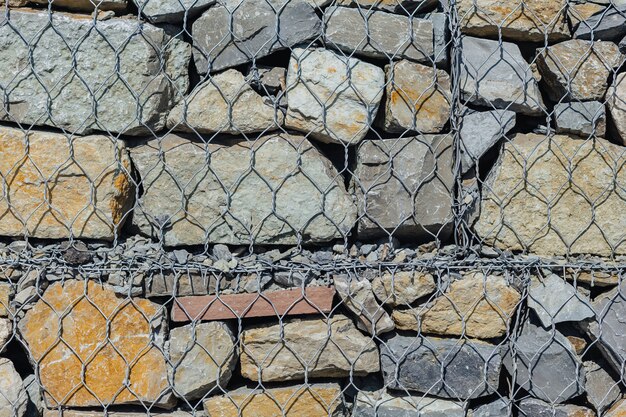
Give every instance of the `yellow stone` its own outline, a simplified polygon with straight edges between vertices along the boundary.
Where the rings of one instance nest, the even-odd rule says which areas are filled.
[[[437,288],[433,277],[431,274],[419,271],[398,271],[394,273],[386,272],[381,276],[375,277],[372,283],[372,289],[377,299],[384,304],[395,307],[401,305],[407,306],[420,298],[433,293]]]
[[[626,400],[621,400],[615,404],[610,410],[606,412],[605,416],[608,417],[626,417]]]
[[[13,288],[10,283],[0,282],[0,317],[9,317],[10,309],[9,305],[11,297],[13,293]]]

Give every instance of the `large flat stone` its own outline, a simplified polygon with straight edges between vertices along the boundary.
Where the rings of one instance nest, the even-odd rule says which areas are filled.
[[[345,190],[341,177],[331,163],[304,137],[282,134],[261,137],[255,141],[220,141],[216,139],[207,144],[169,135],[157,141],[149,141],[130,149],[134,164],[142,180],[144,191],[134,212],[133,223],[141,233],[157,238],[162,234],[166,245],[189,245],[209,243],[240,244],[246,245],[253,241],[258,244],[295,244],[301,240],[309,243],[329,241],[346,235],[355,223],[356,211],[352,198]],[[212,162],[207,166],[206,159],[210,153]]]
[[[347,6],[360,7],[366,10],[371,9],[382,10],[398,14],[411,14],[415,12],[425,12],[433,10],[440,4],[440,0],[336,0],[335,3],[340,6]]]
[[[0,236],[27,236],[50,239],[79,238],[113,240],[120,229],[132,204],[134,191],[130,177],[131,166],[124,142],[105,136],[68,137],[62,134],[37,131],[26,133],[19,129],[0,127],[0,175],[3,179],[3,195],[0,199]]]
[[[554,273],[543,278],[531,277],[531,284],[528,293],[528,305],[537,315],[545,328],[549,328],[554,324],[565,322],[578,322],[594,316],[594,312],[589,301],[579,294],[577,290],[564,279]]]
[[[619,381],[610,374],[609,364],[600,359],[595,361],[585,361],[584,364],[586,379],[586,384],[585,388],[587,401],[593,405],[599,416],[615,402],[621,397],[621,391]]]
[[[618,41],[626,35],[626,19],[625,14],[626,8],[626,4],[620,0],[611,2],[618,7],[609,7],[602,11],[593,15],[585,20],[579,23],[574,33],[574,37],[580,39],[593,39],[595,40]]]
[[[394,394],[382,390],[373,392],[361,391],[357,394],[351,417],[408,417],[412,416],[427,417],[465,417],[465,412],[463,407],[460,403],[431,397]]]
[[[604,103],[596,101],[582,102],[557,103],[554,108],[554,114],[557,133],[562,133],[576,135],[585,138],[593,136],[604,137],[606,133],[606,113]]]
[[[569,404],[565,405],[556,405],[532,398],[526,398],[519,402],[519,409],[525,416],[542,417],[596,417],[596,414],[590,409],[583,407]]]
[[[512,411],[515,407],[508,399],[498,398],[497,400],[481,405],[472,410],[468,413],[468,417],[509,417],[512,415]]]
[[[188,66],[191,55],[191,45],[169,35],[165,30],[133,19],[113,18],[97,22],[95,28],[93,19],[84,16],[59,12],[50,14],[45,10],[18,9],[0,18],[0,89],[3,97],[3,104],[0,109],[0,120],[22,123],[26,125],[46,125],[61,128],[77,134],[86,134],[94,130],[133,135],[147,134],[164,128],[168,112],[186,92],[189,86]]]
[[[28,397],[24,387],[22,379],[15,369],[13,364],[8,358],[0,358],[0,417],[23,417],[27,409]]]
[[[103,411],[70,410],[72,409],[58,410],[43,409],[43,417],[102,417]],[[193,417],[190,413],[183,411],[161,412],[150,410],[150,416],[159,417]],[[146,412],[107,411],[109,417],[146,417]]]
[[[203,10],[216,3],[216,0],[178,0],[174,1],[168,0],[132,0],[139,10],[139,12],[151,22],[181,23],[185,18],[189,21],[199,15]]]
[[[615,139],[622,144],[626,144],[626,73],[622,73],[617,75],[614,81],[607,91],[606,96],[606,100],[617,134]]]
[[[98,5],[98,10],[109,10],[123,12],[127,8],[128,0],[53,0],[53,7],[71,10],[81,12],[92,12]],[[42,5],[47,7],[50,2],[47,0],[26,0],[20,5],[24,5],[27,3]]]
[[[514,112],[509,110],[493,110],[484,112],[472,111],[467,111],[463,116],[461,127],[459,132],[461,144],[461,168],[464,173],[470,170],[483,155],[503,138],[515,126],[516,120],[516,116]]]

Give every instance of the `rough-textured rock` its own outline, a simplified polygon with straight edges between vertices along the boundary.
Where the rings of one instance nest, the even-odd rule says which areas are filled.
[[[580,23],[590,18],[597,13],[601,12],[606,9],[606,5],[601,4],[586,2],[580,3],[569,3],[568,15],[570,19],[572,27],[577,28]]]
[[[524,416],[541,417],[596,417],[596,414],[591,410],[587,408],[579,406],[567,404],[568,405],[556,405],[532,398],[528,398],[521,400],[518,407]]]
[[[230,392],[226,395],[207,399],[204,403],[204,408],[210,417],[275,417],[279,416],[290,417],[342,417],[344,407],[341,387],[337,384],[310,384],[305,385],[280,388],[252,390],[244,388]]]
[[[605,415],[604,413],[604,417],[622,417],[626,416],[626,400],[621,400],[615,404]]]
[[[194,45],[194,57],[197,69],[201,74],[217,71],[249,62],[317,37],[321,34],[321,22],[312,5],[300,0],[286,2],[278,0],[247,0],[243,2],[239,0],[220,0],[217,4],[208,9],[193,23],[192,30]],[[279,33],[276,27],[280,27]]]
[[[231,69],[213,76],[209,79],[195,88],[189,96],[180,102],[169,114],[167,124],[169,129],[207,134],[213,133],[242,134],[272,130],[282,125],[283,121],[283,112],[275,110],[274,106],[269,99],[265,99],[254,91],[239,71]]]
[[[607,89],[609,76],[613,70],[620,66],[624,58],[618,49],[617,45],[612,42],[598,41],[594,42],[577,39],[573,39],[540,49],[537,55],[538,68],[547,87],[546,92],[553,101],[592,100],[601,100],[604,96]]]
[[[531,134],[519,134],[505,144],[502,154],[489,175],[483,188],[480,216],[473,229],[485,244],[508,250],[533,252],[540,255],[571,254],[592,254],[605,255],[626,253],[626,245],[623,241],[623,229],[626,225],[626,218],[620,214],[626,207],[621,184],[626,184],[626,172],[614,169],[624,164],[623,148],[598,137],[595,141],[584,141],[566,136],[550,136]]]
[[[0,353],[5,351],[8,343],[13,336],[13,329],[12,320],[4,318],[0,318]]]
[[[53,0],[53,7],[56,7],[69,10],[83,12],[89,12],[94,10],[97,4],[99,10],[109,10],[123,12],[127,7],[128,0]],[[50,2],[49,0],[28,0],[20,3],[20,7],[28,3],[43,5],[47,7]],[[12,2],[9,0],[9,4]]]
[[[518,46],[512,43],[464,36],[461,40],[461,69],[459,79],[462,99],[477,105],[506,109],[529,115],[537,115],[542,114],[544,106],[537,82],[528,63],[524,59]]]
[[[622,144],[626,144],[626,73],[622,73],[617,75],[615,80],[606,92],[606,101],[615,127],[618,134],[616,139],[618,139]]]
[[[151,22],[181,23],[186,16],[188,22],[195,17],[208,7],[214,4],[217,0],[133,0],[139,11],[143,15]]]
[[[340,6],[347,6],[360,7],[364,10],[374,9],[377,10],[382,10],[398,14],[412,14],[416,12],[426,12],[436,8],[439,4],[441,0],[337,0],[335,3]]]
[[[439,399],[431,397],[391,394],[383,390],[374,392],[360,391],[356,397],[354,407],[352,413],[352,417],[408,417],[412,416],[429,417],[465,417],[465,413],[462,405],[452,401]]]
[[[516,374],[515,383],[525,389],[533,396],[551,403],[561,403],[584,392],[585,380],[584,369],[582,363],[576,354],[572,345],[562,334],[555,330],[546,330],[529,322],[526,322],[520,335],[512,339],[510,349],[505,356],[504,364],[510,375]]]
[[[331,47],[337,48],[349,54],[354,54],[372,58],[395,60],[404,58],[426,64],[432,64],[434,58],[433,23],[427,20],[393,14],[380,11],[364,10],[353,8],[330,6],[324,12],[324,36],[327,44]]]
[[[381,346],[381,364],[385,385],[392,389],[411,390],[446,398],[471,399],[494,393],[498,387],[501,364],[500,348],[486,343],[455,339],[426,338],[422,336],[409,336],[394,335]],[[443,374],[442,369],[447,370]]]
[[[452,283],[446,293],[436,299],[430,304],[414,310],[395,310],[392,315],[398,329],[420,331],[424,333],[448,336],[465,336],[473,338],[489,339],[501,337],[507,334],[509,324],[513,317],[521,298],[520,294],[508,284],[504,277],[491,275],[485,276],[480,273],[474,273]]]
[[[461,148],[461,168],[464,173],[470,170],[484,154],[503,138],[515,126],[516,120],[516,116],[513,111],[504,110],[481,111],[467,111],[463,116],[460,132]]]
[[[545,328],[549,328],[554,324],[571,321],[576,322],[581,321],[594,316],[594,312],[590,306],[590,302],[577,292],[577,290],[562,278],[554,274],[548,276],[543,278],[532,277],[529,290],[528,305],[537,315]]]
[[[342,315],[335,315],[327,319],[306,319],[285,321],[282,325],[262,325],[245,329],[241,337],[241,375],[250,380],[275,381],[300,380],[305,378],[358,376],[380,371],[378,348],[371,338],[362,334],[354,325],[352,320]]]
[[[0,417],[23,417],[27,408],[28,397],[23,385],[23,381],[15,369],[12,362],[6,358],[0,358]]]
[[[358,280],[352,279],[346,275],[335,275],[333,279],[335,287],[344,305],[351,313],[355,315],[357,327],[361,330],[373,335],[382,334],[393,330],[395,326],[391,318],[382,306],[377,302],[372,289],[372,285],[369,280],[365,279]]]
[[[404,60],[385,66],[386,79],[384,111],[381,115],[380,124],[385,131],[395,133],[403,133],[407,131],[416,131],[422,134],[427,133],[440,133],[450,118],[451,97],[450,88],[451,78],[445,71]]]
[[[384,72],[377,66],[324,49],[308,49],[296,48],[292,52],[288,70],[286,91],[288,108],[285,123],[286,127],[302,131],[320,141],[333,143],[356,144],[364,138],[373,122],[383,95],[384,87]]]
[[[598,137],[604,137],[606,132],[606,116],[604,103],[594,101],[589,102],[557,103],[554,108],[554,114],[557,133],[572,134],[586,138],[594,135]]]
[[[587,270],[575,268],[569,268],[565,270],[565,278],[569,281],[578,284],[582,283],[592,287],[609,287],[617,285],[620,281],[621,274],[616,271]]]
[[[586,377],[586,383],[585,388],[587,401],[592,404],[599,416],[616,401],[621,395],[619,382],[602,367],[608,365],[603,361],[585,361],[584,365]]]
[[[626,33],[626,19],[625,14],[626,8],[626,4],[619,5],[617,1],[615,1],[616,8],[610,7],[590,17],[579,24],[574,33],[574,37],[580,39],[595,39],[593,40],[619,41]]]
[[[3,193],[0,197],[0,235],[60,239],[69,237],[112,240],[123,224],[133,199],[133,189],[130,177],[130,162],[123,142],[104,136],[68,137],[62,134],[34,131],[27,134],[19,129],[0,127],[0,176],[3,180]]]
[[[497,39],[500,33],[503,39],[515,41],[530,42],[544,42],[546,39],[551,42],[567,39],[571,37],[566,18],[567,0],[458,0],[456,4],[462,32],[473,36]]]
[[[93,281],[70,280],[63,282],[56,282],[49,286],[43,296],[18,324],[19,330],[27,345],[31,360],[36,366],[48,407],[64,406],[75,407],[98,406],[112,404],[153,404],[158,407],[171,408],[176,402],[169,388],[167,363],[163,354],[164,337],[167,327],[166,312],[163,307],[141,298],[119,298],[108,285],[100,285]]]
[[[67,409],[61,411],[56,409],[54,410],[44,409],[43,417],[102,417],[103,413],[102,411],[96,411],[74,410]],[[192,414],[184,411],[160,412],[150,409],[150,416],[159,417],[192,417]],[[110,417],[142,417],[146,416],[146,412],[107,411],[107,415]]]
[[[467,417],[501,417],[508,416],[512,415],[510,410],[514,409],[516,406],[511,405],[509,400],[499,398],[492,402],[485,404],[479,406],[473,410],[471,410]]]
[[[387,237],[391,232],[395,238],[407,238],[413,240],[431,240],[437,237],[444,239],[451,233],[452,209],[452,195],[454,187],[452,137],[448,135],[424,135],[422,136],[365,141],[357,147],[355,176],[350,186],[357,198],[359,216],[358,235],[362,238],[381,236]]]
[[[198,323],[175,328],[170,331],[169,343],[170,360],[173,371],[174,393],[179,396],[188,400],[195,400],[203,397],[217,386],[224,390],[231,377],[237,362],[237,352],[234,334],[225,322],[210,322],[208,323]]]
[[[397,271],[393,273],[387,271],[381,275],[377,275],[372,282],[372,289],[377,299],[381,302],[392,307],[401,306],[408,306],[420,298],[433,293],[437,287],[432,275],[428,273],[419,271]]]
[[[134,164],[142,180],[144,192],[134,213],[133,222],[142,233],[158,237],[162,232],[166,244],[171,246],[209,243],[241,244],[248,245],[253,238],[256,244],[296,244],[301,238],[308,242],[328,241],[348,233],[355,221],[356,211],[351,196],[347,193],[335,168],[306,138],[285,134],[262,137],[253,142],[243,141],[220,143],[216,139],[207,144],[169,135],[157,142],[153,140],[130,150]],[[211,156],[210,168],[205,162],[209,152]]]
[[[93,20],[80,15],[61,13],[48,14],[47,10],[12,10],[9,25],[4,15],[0,19],[0,91],[3,97],[3,105],[0,111],[0,120],[29,124],[54,126],[78,134],[85,134],[95,130],[132,135],[139,135],[163,129],[169,111],[188,90],[188,65],[191,54],[190,45],[167,34],[163,29],[132,19],[113,18],[93,24]],[[23,39],[36,39],[30,47]]]
[[[433,26],[434,56],[434,62],[437,67],[441,68],[445,68],[448,66],[449,60],[448,48],[450,40],[450,35],[448,15],[444,13],[430,13],[424,17],[432,22]]]
[[[9,317],[11,309],[10,308],[10,301],[12,296],[14,292],[14,286],[9,283],[0,282],[0,317]]]

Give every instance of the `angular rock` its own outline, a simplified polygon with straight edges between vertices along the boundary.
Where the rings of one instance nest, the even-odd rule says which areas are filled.
[[[287,75],[287,113],[284,126],[304,132],[313,138],[327,143],[356,144],[364,138],[372,124],[377,113],[384,89],[384,72],[376,66],[353,58],[349,58],[325,49],[309,49],[295,48],[292,52]]]
[[[437,287],[434,279],[432,275],[428,273],[419,271],[397,271],[393,273],[386,272],[381,275],[377,275],[372,282],[372,289],[377,299],[381,302],[392,307],[401,306],[408,306],[420,298],[433,293]]]
[[[43,417],[102,417],[103,411],[98,411],[72,410],[68,409],[64,410],[54,410],[44,409],[43,413]],[[154,410],[150,410],[150,416],[159,417],[192,417],[192,414],[184,411],[160,412],[155,412]],[[107,411],[109,417],[142,417],[146,416],[146,412],[134,412],[112,411]]]
[[[429,417],[465,417],[464,409],[462,405],[452,401],[439,399],[431,397],[404,395],[387,393],[385,390],[372,392],[360,391],[357,395],[352,413],[352,417],[408,417],[412,416]]]
[[[606,92],[606,101],[615,127],[617,132],[616,139],[622,144],[626,144],[626,73],[622,73],[617,75],[613,83]]]
[[[19,330],[26,343],[31,360],[37,369],[47,406],[83,407],[119,404],[151,404],[156,407],[171,408],[176,403],[168,384],[168,367],[163,353],[164,345],[164,334],[167,330],[166,309],[142,298],[122,298],[117,296],[110,286],[98,284],[93,281],[68,280],[51,284],[41,298],[18,324]]]
[[[427,133],[440,133],[450,118],[451,98],[450,86],[451,81],[450,76],[444,71],[403,60],[385,67],[386,79],[384,111],[381,116],[380,124],[384,131],[395,133],[403,133],[407,131],[416,131],[422,134]]]
[[[217,280],[213,274],[198,270],[191,269],[184,271],[175,271],[167,270],[153,271],[146,277],[145,284],[145,289],[146,297],[172,296],[176,295],[177,297],[195,295],[204,295],[214,293],[216,288]]]
[[[554,112],[556,128],[557,133],[571,134],[587,138],[593,135],[600,137],[604,137],[606,133],[606,116],[604,103],[593,101],[591,102],[583,102],[557,103],[554,108]]]
[[[519,409],[523,414],[524,416],[543,417],[596,417],[596,414],[591,410],[587,408],[570,404],[564,405],[556,405],[532,398],[525,398],[519,404]]]
[[[561,403],[584,393],[585,379],[584,368],[573,347],[567,339],[562,334],[555,330],[546,330],[527,321],[520,335],[512,339],[510,350],[505,357],[504,364],[510,375],[516,375],[516,383],[535,397],[551,403]]]
[[[155,23],[159,22],[176,23],[181,23],[185,18],[189,21],[197,16],[204,10],[210,6],[215,4],[216,0],[177,0],[173,1],[169,0],[132,0],[142,15],[146,17],[148,21]]]
[[[508,416],[512,415],[511,411],[516,406],[512,406],[509,400],[500,398],[492,402],[485,404],[479,406],[468,414],[468,417],[501,417]]]
[[[253,239],[256,244],[295,244],[301,240],[309,243],[329,241],[346,235],[355,223],[356,211],[352,198],[345,190],[341,177],[331,163],[306,138],[285,134],[263,136],[255,141],[222,142],[214,140],[207,144],[169,135],[157,141],[148,141],[130,150],[134,165],[142,180],[144,191],[134,212],[133,223],[141,233],[158,238],[162,234],[166,245],[170,246],[215,243],[248,245]],[[212,156],[210,166],[205,162],[208,154]]]
[[[529,65],[524,59],[518,46],[512,43],[464,36],[461,40],[461,58],[460,85],[462,100],[477,105],[509,110],[529,115],[542,115],[544,108],[542,97],[536,80]]]
[[[6,358],[0,358],[0,417],[23,417],[26,411],[28,400],[28,396],[26,392],[21,378],[15,369],[12,362]]]
[[[527,251],[544,256],[559,254],[594,254],[606,256],[626,253],[626,245],[623,241],[622,227],[626,227],[626,218],[620,214],[626,209],[626,204],[620,184],[626,184],[626,174],[623,170],[615,171],[615,167],[624,164],[623,148],[600,138],[588,141],[560,135],[548,137],[535,134],[518,134],[505,144],[501,155],[487,178],[483,188],[480,216],[473,229],[483,244],[513,251]]]
[[[204,403],[204,409],[210,417],[273,417],[277,416],[290,417],[342,417],[344,408],[342,391],[340,386],[334,383],[324,384],[310,384],[280,388],[252,390],[244,388],[229,392],[223,396],[209,398]]]
[[[247,0],[243,2],[239,0],[220,0],[192,24],[192,36],[194,43],[194,57],[197,70],[201,74],[212,72],[257,60],[274,52],[285,49],[315,38],[321,35],[321,22],[313,6],[303,1],[297,0],[286,2],[278,0]]]
[[[461,168],[463,173],[469,171],[483,155],[497,143],[515,126],[516,120],[516,115],[513,111],[505,110],[484,111],[486,112],[468,111],[463,115],[462,124],[460,129],[461,151]]]
[[[572,27],[577,28],[580,23],[590,18],[594,15],[606,9],[606,5],[599,4],[593,3],[584,2],[582,3],[570,3],[569,6],[568,15],[570,19]]]
[[[585,388],[587,401],[592,404],[599,416],[616,401],[621,395],[619,382],[608,373],[602,366],[607,364],[603,361],[585,361],[584,365],[586,377],[586,384]]]
[[[126,11],[128,0],[53,0],[53,7],[55,7],[81,12],[90,12],[94,10],[96,5],[98,6],[98,10],[109,10],[121,12]],[[49,0],[29,0],[22,2],[22,6],[29,2],[30,3],[42,5],[47,7],[49,3]]]
[[[600,13],[598,13],[581,22],[575,30],[574,37],[578,39],[584,39],[588,40],[593,38],[596,41],[600,40],[609,41],[618,41],[626,35],[626,4],[619,5],[617,1],[613,3],[618,7],[608,7]]]
[[[595,42],[573,39],[553,45],[539,51],[537,55],[537,64],[543,80],[547,88],[546,92],[553,101],[594,100],[602,100],[607,90],[609,76],[623,61],[624,57],[619,51],[617,45],[612,42],[596,41]]]
[[[112,240],[119,232],[132,205],[134,191],[130,175],[131,166],[124,142],[105,136],[68,137],[62,134],[36,131],[25,132],[20,129],[0,127],[0,176],[3,180],[3,195],[0,199],[0,236],[25,236],[48,239],[82,238]]]
[[[11,312],[10,306],[10,302],[12,297],[14,293],[13,285],[9,283],[0,282],[0,318],[5,317],[9,317]]]
[[[441,0],[337,0],[335,3],[340,6],[345,6],[360,7],[365,10],[375,9],[376,10],[382,10],[393,13],[400,14],[412,14],[416,12],[426,12],[435,9],[439,4]]]
[[[580,270],[576,268],[569,268],[565,270],[565,278],[569,281],[576,283],[582,283],[592,287],[611,287],[619,284],[622,275],[619,272],[613,271]]]
[[[178,104],[169,114],[167,122],[168,129],[205,134],[222,133],[237,135],[272,130],[282,125],[284,117],[282,112],[275,110],[274,106],[269,99],[265,99],[253,90],[239,71],[231,69],[213,76],[203,83],[196,87],[192,93]]]
[[[626,400],[621,400],[615,404],[605,415],[604,413],[604,417],[622,417],[626,416]]]
[[[454,187],[452,137],[448,135],[423,135],[393,139],[381,139],[362,142],[357,149],[355,175],[350,187],[357,199],[359,216],[358,231],[359,238],[386,237],[390,234],[399,239],[421,240],[446,239],[451,232],[452,210],[452,195]]]
[[[5,351],[9,341],[13,338],[13,324],[12,320],[4,318],[0,318],[0,353]]]
[[[450,36],[448,14],[444,13],[429,13],[425,18],[432,21],[433,27],[434,55],[434,62],[437,67],[442,68],[447,68],[449,63],[448,48],[450,41]]]
[[[497,39],[500,33],[505,40],[528,42],[553,42],[571,38],[566,18],[567,0],[553,0],[549,1],[537,0],[457,0],[456,5],[462,32],[477,37]]]
[[[378,348],[374,341],[357,330],[350,319],[342,315],[335,315],[327,319],[300,319],[290,320],[274,325],[261,325],[244,329],[241,338],[241,373],[243,377],[255,381],[260,380],[264,382],[275,381],[301,380],[305,378],[360,376],[380,371]]]
[[[371,58],[392,60],[405,59],[432,65],[434,57],[433,23],[429,20],[397,15],[380,11],[366,10],[353,8],[330,6],[324,12],[324,37],[328,46],[339,49],[349,54],[354,54]]]
[[[562,278],[554,274],[540,279],[536,277],[531,278],[531,284],[529,290],[528,305],[537,315],[545,328],[549,328],[554,324],[565,322],[578,322],[594,316],[594,312],[590,305],[590,302],[580,295],[574,287],[569,284]]]
[[[494,393],[498,389],[501,364],[500,348],[483,342],[454,339],[427,338],[419,335],[411,337],[394,335],[381,345],[381,366],[385,383],[390,389],[405,390],[412,390],[443,398],[466,399],[476,398]]]
[[[165,30],[133,19],[113,18],[95,23],[81,15],[56,12],[50,15],[46,10],[18,10],[11,11],[9,22],[4,15],[0,20],[0,91],[3,97],[3,105],[0,111],[0,120],[28,124],[54,126],[76,134],[87,134],[94,130],[101,130],[115,134],[140,135],[164,129],[168,112],[186,92],[189,86],[188,65],[191,55],[190,45],[167,34]],[[30,47],[23,39],[37,39]]]

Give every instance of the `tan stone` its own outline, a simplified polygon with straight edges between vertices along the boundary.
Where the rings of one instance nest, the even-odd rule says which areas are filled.
[[[614,82],[607,91],[606,96],[607,105],[613,120],[616,130],[618,134],[616,138],[621,144],[626,144],[626,73],[622,73],[617,75]]]
[[[462,32],[473,36],[493,38],[497,39],[501,30],[503,39],[527,42],[543,42],[546,38],[550,41],[556,41],[571,38],[566,19],[567,0],[458,0],[456,3]]]
[[[60,405],[74,407],[98,406],[112,404],[151,404],[169,409],[176,403],[170,391],[167,377],[168,371],[163,352],[163,334],[166,330],[165,311],[163,307],[144,299],[119,298],[108,285],[101,285],[91,281],[70,280],[63,283],[57,282],[48,287],[43,296],[19,323],[18,328],[27,344],[31,359],[36,364],[48,407],[55,407]],[[126,372],[129,372],[129,389],[125,388]],[[84,367],[84,384],[81,378]]]
[[[20,417],[24,416],[27,408],[28,398],[22,379],[15,369],[13,364],[8,358],[0,358],[0,417]]]
[[[451,284],[446,294],[437,298],[430,304],[418,309],[410,310],[395,310],[392,316],[398,329],[418,331],[429,334],[452,336],[463,336],[486,339],[501,337],[507,333],[509,324],[520,301],[521,297],[517,291],[508,285],[505,278],[491,275],[485,276],[480,273],[473,273]]]
[[[607,286],[614,286],[618,284],[621,276],[617,272],[605,271],[580,271],[569,268],[565,272],[565,278],[569,281],[576,283],[583,283],[592,286],[606,287]]]
[[[626,254],[626,243],[623,238],[623,231],[626,226],[626,217],[622,215],[626,209],[626,170],[615,168],[624,165],[626,158],[621,147],[599,138],[592,141],[587,141],[560,135],[550,137],[534,134],[518,134],[505,144],[503,151],[484,184],[479,218],[473,229],[484,244],[514,251],[529,251],[539,255],[592,254],[599,255]]]
[[[241,337],[241,375],[250,380],[275,381],[298,380],[304,379],[305,375],[309,378],[324,377],[346,377],[350,375],[358,376],[380,371],[378,348],[371,337],[363,335],[349,318],[342,315],[335,315],[327,319],[323,318],[294,320],[285,321],[281,324],[256,326],[244,330]]]
[[[376,276],[372,282],[372,289],[377,299],[387,305],[394,307],[401,305],[408,305],[420,298],[433,293],[436,289],[435,280],[431,274],[419,271],[398,271],[393,273],[389,272],[385,272],[382,276]]]
[[[43,413],[43,417],[103,417],[103,411],[66,410],[59,411],[55,409],[55,410],[44,409]],[[155,412],[151,410],[149,415],[152,417],[192,417],[192,414],[183,411],[161,412]],[[147,413],[145,412],[127,412],[109,411],[107,414],[108,417],[146,417]]]
[[[626,417],[626,400],[623,399],[618,402],[612,407],[607,412],[604,416],[607,417]]]
[[[577,24],[588,19],[592,16],[604,10],[606,7],[605,5],[592,3],[570,3],[569,5],[568,14],[573,26],[579,25]]]
[[[4,352],[9,342],[13,335],[13,324],[12,320],[4,318],[0,318],[0,353]]]
[[[123,142],[104,136],[97,135],[81,137],[74,136],[69,139],[63,134],[33,131],[25,135],[23,130],[0,126],[0,176],[3,180],[3,192],[0,198],[0,235],[60,239],[69,237],[112,240],[116,232],[123,224],[134,194],[129,176],[130,162]]]
[[[337,384],[308,384],[300,386],[259,390],[240,389],[223,396],[209,398],[204,404],[205,410],[210,417],[338,417],[343,416],[343,401],[341,387]]]
[[[10,300],[14,292],[13,290],[13,286],[9,283],[0,282],[0,317],[8,317],[10,313]]]

